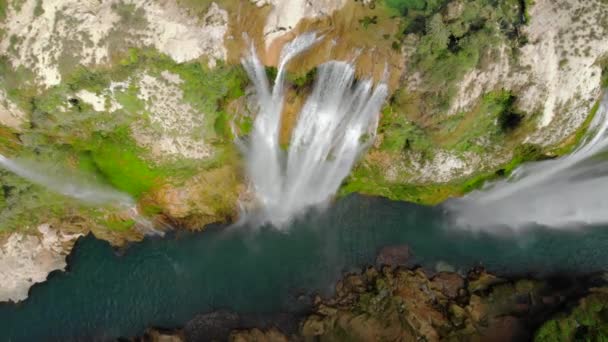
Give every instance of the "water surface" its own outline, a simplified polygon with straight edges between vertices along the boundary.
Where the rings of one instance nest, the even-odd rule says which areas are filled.
[[[53,273],[48,282],[32,287],[29,299],[19,304],[0,304],[0,332],[6,341],[58,341],[102,339],[141,334],[147,326],[179,327],[197,314],[219,309],[227,309],[245,313],[295,312],[306,307],[300,296],[305,293],[318,292],[330,295],[335,282],[342,273],[372,263],[379,248],[384,245],[406,243],[411,246],[417,262],[430,267],[443,260],[461,271],[481,263],[492,271],[506,273],[539,272],[580,272],[604,270],[608,265],[608,230],[599,227],[573,232],[537,229],[522,233],[499,236],[450,229],[446,227],[443,210],[376,198],[351,196],[338,202],[324,213],[313,213],[292,225],[288,232],[265,228],[260,229],[215,227],[200,233],[177,233],[163,239],[155,238],[133,245],[119,253],[104,242],[88,237],[79,241],[70,259],[70,271]]]

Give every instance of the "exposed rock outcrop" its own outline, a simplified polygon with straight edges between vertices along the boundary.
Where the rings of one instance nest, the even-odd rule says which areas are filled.
[[[139,0],[125,1],[93,1],[53,0],[45,1],[27,0],[7,6],[7,18],[1,27],[5,30],[4,37],[0,42],[0,52],[7,55],[13,67],[24,67],[35,72],[37,80],[47,86],[58,85],[62,80],[62,74],[79,65],[91,66],[110,63],[114,53],[135,46],[140,47],[151,46],[169,55],[177,62],[185,62],[205,55],[212,67],[218,59],[225,60],[227,52],[223,44],[228,25],[228,14],[215,3],[211,5],[203,19],[188,15],[175,1],[161,2]]]
[[[536,0],[529,10],[530,21],[523,29],[529,43],[521,47],[516,61],[512,61],[503,48],[494,62],[482,69],[475,69],[466,75],[459,86],[459,90],[451,109],[452,113],[470,109],[481,95],[497,88],[514,89],[519,95],[518,105],[527,112],[541,112],[542,116],[539,124],[542,129],[531,137],[532,141],[544,145],[555,144],[571,134],[586,118],[595,102],[599,99],[601,90],[600,82],[602,71],[599,61],[608,53],[608,5],[601,1],[557,0]]]
[[[473,270],[465,277],[453,272],[430,273],[422,269],[385,268],[369,268],[360,274],[348,274],[337,284],[335,296],[329,299],[316,298],[313,312],[301,322],[296,330],[281,330],[279,320],[264,324],[244,320],[237,314],[221,311],[199,316],[192,320],[182,331],[162,334],[187,341],[266,341],[271,342],[294,341],[443,341],[522,341],[534,339],[540,341],[571,340],[573,336],[592,338],[605,335],[605,317],[606,287],[591,290],[591,286],[606,284],[601,276],[564,277],[557,279],[536,280],[523,278],[501,279],[479,268]],[[570,304],[578,302],[583,297],[572,313],[567,309]]]
[[[57,231],[47,224],[38,225],[36,234],[12,233],[3,243],[0,247],[0,301],[12,301],[16,302],[26,299],[30,288],[33,284],[45,281],[49,273],[56,270],[63,270],[66,266],[66,257],[81,234],[73,234]]]

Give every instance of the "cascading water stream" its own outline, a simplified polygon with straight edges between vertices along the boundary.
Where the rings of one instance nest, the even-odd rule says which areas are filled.
[[[68,197],[74,198],[84,203],[91,205],[111,205],[117,209],[125,211],[137,224],[137,228],[141,229],[145,234],[158,235],[163,235],[164,233],[155,229],[153,223],[139,214],[135,200],[129,195],[106,186],[89,182],[77,175],[64,176],[50,174],[50,168],[40,165],[35,165],[32,163],[18,162],[0,155],[0,167],[5,169],[31,182],[45,187],[53,191]],[[38,169],[47,169],[47,173],[40,173],[33,170]]]
[[[496,230],[500,227],[523,228],[533,225],[539,225],[556,228],[569,228],[587,225],[608,224],[608,156],[608,94],[603,99],[590,127],[591,137],[571,154],[561,158],[526,164],[517,169],[509,179],[497,182],[479,191],[474,192],[463,198],[452,200],[445,204],[454,222],[457,226],[478,230]]]
[[[360,153],[372,139],[363,139],[366,133],[372,138],[376,131],[379,112],[388,92],[387,86],[383,82],[374,87],[371,79],[356,82],[354,66],[346,62],[332,61],[319,66],[312,92],[300,112],[287,149],[283,150],[279,143],[279,138],[285,90],[285,68],[293,58],[309,48],[320,40],[315,33],[306,33],[287,44],[282,51],[277,74],[271,91],[265,70],[252,45],[249,56],[242,61],[245,68],[256,89],[260,110],[255,120],[249,143],[246,149],[247,169],[252,186],[261,208],[254,214],[248,213],[247,217],[280,227],[286,224],[295,216],[310,207],[324,204],[336,193],[343,179],[347,176]]]
[[[45,174],[34,171],[32,166],[23,164],[0,155],[0,166],[31,182],[48,188],[53,191],[79,200],[83,202],[95,205],[110,204],[114,204],[120,207],[129,208],[135,205],[134,200],[128,195],[112,189],[91,184],[87,184],[83,181],[79,183],[78,178],[73,177],[67,178]]]

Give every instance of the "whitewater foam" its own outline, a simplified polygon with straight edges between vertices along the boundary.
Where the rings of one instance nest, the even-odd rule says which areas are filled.
[[[377,126],[380,110],[389,90],[383,81],[374,87],[372,79],[356,81],[354,65],[340,61],[332,61],[319,66],[312,92],[300,112],[288,146],[285,150],[278,144],[285,91],[285,68],[294,57],[310,48],[321,39],[314,33],[307,33],[300,36],[285,46],[281,54],[277,75],[271,88],[263,66],[252,47],[249,56],[241,61],[257,91],[260,110],[255,120],[253,130],[245,150],[248,174],[259,205],[255,214],[246,213],[249,218],[255,216],[257,220],[280,227],[284,226],[295,216],[303,212],[308,208],[321,206],[333,197],[343,180],[348,174],[357,158],[373,139]]]
[[[448,210],[451,222],[457,226],[471,229],[496,231],[500,227],[504,228],[519,229],[537,225],[562,229],[574,228],[586,225],[596,225],[608,223],[608,164],[606,153],[608,149],[608,94],[603,99],[590,127],[590,137],[571,154],[557,159],[529,163],[517,168],[510,178],[491,184],[480,191],[475,191],[463,198],[448,201],[445,206]]]

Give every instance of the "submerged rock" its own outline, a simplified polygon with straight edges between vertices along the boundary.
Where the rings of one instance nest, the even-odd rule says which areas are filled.
[[[184,329],[184,334],[187,341],[224,341],[230,334],[233,330],[239,328],[240,318],[236,313],[225,311],[218,311],[198,316],[189,322]]]
[[[166,331],[154,329],[148,329],[142,337],[134,339],[134,342],[182,342],[186,341],[184,337],[181,332],[171,331]]]
[[[380,266],[384,265],[391,266],[407,266],[408,262],[412,255],[410,249],[408,245],[397,245],[393,246],[387,246],[382,248],[378,254],[376,261],[376,265]]]

